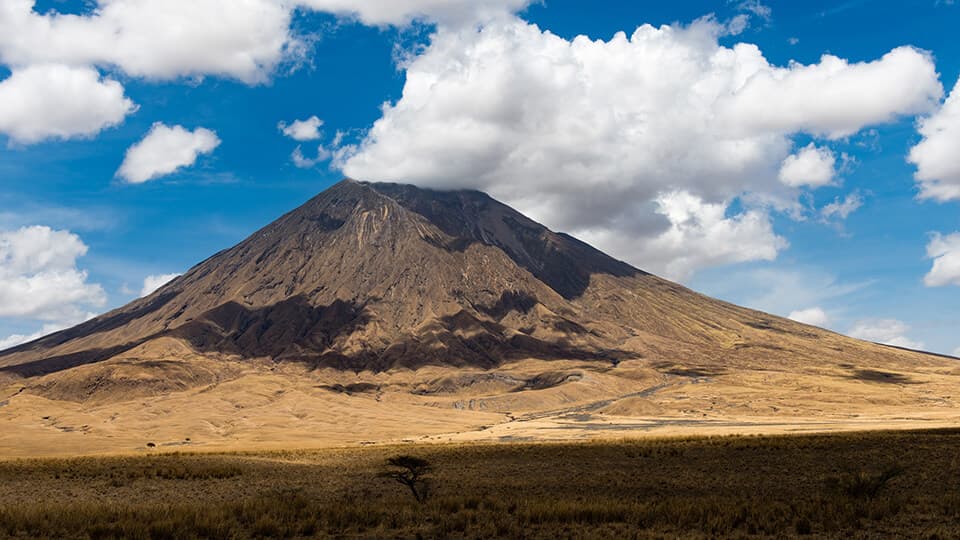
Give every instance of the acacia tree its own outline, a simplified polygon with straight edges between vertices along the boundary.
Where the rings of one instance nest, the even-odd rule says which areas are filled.
[[[381,477],[389,478],[407,487],[419,504],[425,502],[430,493],[430,479],[426,477],[432,470],[430,463],[422,458],[406,455],[402,455],[387,459],[386,466],[390,469],[380,474]]]

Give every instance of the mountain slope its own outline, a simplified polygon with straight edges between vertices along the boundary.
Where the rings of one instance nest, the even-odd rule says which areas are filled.
[[[342,367],[383,369],[406,362],[495,363],[515,347],[541,349],[544,354],[561,354],[550,344],[515,338],[517,334],[496,324],[511,311],[524,315],[536,306],[564,307],[563,295],[571,298],[584,290],[592,272],[640,273],[572,239],[552,233],[480,193],[438,194],[436,201],[449,206],[422,210],[423,201],[409,196],[416,191],[344,181],[236,246],[211,258],[152,295],[79,326],[16,349],[0,357],[4,366],[19,364],[21,374],[38,374],[103,359],[160,336],[181,337],[202,351],[342,364]],[[413,360],[440,341],[455,351],[432,359]],[[472,341],[455,336],[474,329],[483,335]],[[543,315],[559,325],[565,319],[558,315]],[[583,357],[572,345],[566,351]],[[394,191],[408,198],[388,196]],[[602,347],[596,342],[590,353]]]
[[[31,376],[104,359],[163,336],[183,339],[199,352],[299,361],[348,369],[381,371],[396,366],[416,367],[424,364],[493,366],[512,358],[592,358],[612,360],[644,357],[644,349],[663,341],[680,346],[779,350],[779,343],[793,343],[793,349],[818,348],[824,339],[846,342],[850,348],[870,347],[817,329],[710,299],[617,261],[568,236],[554,233],[479,192],[440,192],[393,184],[369,184],[345,180],[228,250],[211,257],[150,296],[88,322],[0,355],[0,369]]]
[[[821,388],[854,383],[855,406],[889,400],[889,388],[896,388],[905,402],[917,405],[930,392],[953,407],[939,387],[952,385],[957,371],[951,359],[862,342],[827,331],[711,299],[616,260],[567,235],[555,233],[484,194],[470,191],[441,192],[394,184],[373,184],[344,180],[233,247],[211,257],[151,295],[78,326],[0,353],[0,378],[16,389],[10,402],[35,396],[60,402],[115,402],[147,396],[162,398],[203,388],[220,390],[268,370],[315,378],[324,396],[385,395],[387,387],[419,405],[537,413],[583,403],[629,417],[644,411],[704,411],[699,400],[685,410],[680,401],[654,405],[651,398],[693,383],[706,390],[719,383],[750,388],[750,398],[712,398],[710,410],[766,410],[768,400],[779,411],[791,389],[776,385],[805,380]],[[796,398],[796,411],[823,410],[836,396]]]

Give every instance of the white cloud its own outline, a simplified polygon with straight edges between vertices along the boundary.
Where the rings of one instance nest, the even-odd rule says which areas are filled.
[[[960,358],[960,347],[956,348],[951,354],[956,357]]]
[[[848,332],[851,337],[879,343],[912,349],[923,350],[924,342],[914,341],[905,335],[911,330],[907,323],[894,319],[869,319],[857,322]]]
[[[927,246],[927,256],[934,261],[931,269],[924,279],[925,285],[929,287],[938,287],[950,285],[960,286],[960,232],[944,236],[938,233],[934,234]]]
[[[265,83],[284,62],[296,66],[308,56],[311,38],[298,35],[290,28],[294,10],[304,7],[356,18],[369,25],[405,25],[416,19],[460,24],[484,20],[526,7],[528,0],[399,0],[384,2],[373,0],[96,0],[90,12],[82,15],[34,11],[35,0],[3,0],[0,4],[0,64],[11,67],[13,75],[0,83],[0,131],[23,143],[34,143],[45,139],[95,135],[103,129],[120,123],[135,108],[118,81],[101,79],[96,68],[117,69],[130,76],[155,80],[215,76],[235,79],[248,84]]]
[[[305,120],[298,120],[291,123],[279,122],[278,129],[286,136],[297,141],[313,141],[322,138],[323,134],[321,130],[324,122],[315,115]],[[297,168],[311,168],[318,164],[331,158],[333,154],[323,145],[317,145],[316,157],[308,157],[304,155],[302,147],[298,145],[291,154],[291,159]]]
[[[621,32],[607,42],[580,37],[568,41],[517,19],[502,19],[481,28],[452,29],[440,27],[426,50],[406,61],[407,77],[401,99],[389,105],[359,145],[337,148],[334,161],[350,177],[367,180],[401,181],[442,188],[473,188],[487,191],[554,228],[599,241],[599,246],[642,267],[650,268],[645,251],[624,248],[658,240],[670,246],[683,228],[652,212],[670,194],[684,192],[712,210],[719,204],[725,213],[730,202],[745,193],[761,193],[769,199],[796,197],[797,190],[779,183],[778,172],[793,146],[791,137],[798,132],[835,137],[856,132],[865,126],[930,109],[942,92],[931,57],[912,48],[895,49],[877,61],[853,64],[829,55],[814,65],[771,66],[755,45],[720,46],[718,40],[725,27],[708,18],[688,26],[639,27],[630,38]],[[782,247],[762,209],[748,210],[737,228],[725,217],[728,229],[754,231],[766,244],[732,260],[769,259]],[[730,256],[716,256],[717,245],[701,241],[678,255],[674,275],[684,275],[703,265],[731,262]],[[613,239],[634,238],[634,245],[613,244]]]
[[[306,60],[315,37],[296,34],[291,27],[294,11],[301,8],[322,10],[377,25],[405,25],[416,19],[457,25],[485,20],[525,7],[529,0],[393,0],[389,3],[375,0],[90,0],[91,8],[86,14],[63,14],[51,9],[43,14],[35,10],[35,0],[3,0],[0,4],[0,65],[8,66],[14,74],[0,84],[0,131],[23,143],[34,143],[45,139],[95,135],[104,128],[120,123],[135,107],[124,95],[123,87],[114,80],[101,80],[97,68],[120,71],[129,76],[151,80],[196,79],[212,76],[236,79],[248,84],[266,83],[281,65],[295,68]]]
[[[669,223],[667,230],[649,238],[631,238],[606,230],[598,232],[585,231],[581,236],[590,243],[604,246],[618,253],[633,253],[633,259],[641,261],[645,269],[675,280],[687,280],[700,268],[747,261],[775,259],[779,251],[788,247],[787,241],[775,234],[768,216],[760,210],[751,210],[732,216],[727,216],[728,203],[707,203],[700,198],[687,192],[672,192],[660,195],[656,200],[656,212],[666,217]]]
[[[154,275],[147,276],[144,280],[143,286],[140,292],[140,297],[145,297],[151,294],[160,288],[183,274],[175,273],[170,274]]]
[[[465,23],[482,22],[504,14],[517,11],[529,4],[532,0],[391,0],[387,2],[380,0],[298,0],[299,4],[314,9],[354,18],[368,25],[404,25],[415,20],[435,21],[448,25],[460,25]]]
[[[194,165],[199,156],[211,153],[221,144],[215,132],[201,127],[190,131],[179,125],[171,127],[160,123],[155,123],[145,138],[128,149],[124,160],[116,175],[129,183],[140,184],[173,173],[182,168]]]
[[[90,307],[102,307],[106,301],[106,296],[101,286],[87,282],[87,273],[76,266],[76,260],[87,252],[87,246],[75,235],[67,231],[58,231],[42,226],[32,226],[13,231],[0,232],[0,317],[21,317],[55,322],[82,318]]]
[[[9,65],[26,65],[51,62],[83,66],[116,66],[131,76],[161,79],[169,79],[185,76],[213,75],[234,78],[249,83],[262,82],[297,44],[290,32],[291,8],[288,2],[272,0],[100,0],[90,15],[39,14],[33,11],[34,0],[4,0],[0,5],[0,61]]]
[[[813,307],[810,308],[794,311],[789,314],[787,318],[809,325],[820,327],[825,327],[830,323],[830,318],[826,312],[820,307]]]
[[[831,55],[823,55],[818,64],[806,65],[792,64],[786,68],[761,69],[753,73],[737,91],[726,114],[736,128],[748,131],[789,132],[800,131],[833,139],[849,136],[866,126],[893,121],[899,116],[924,113],[933,109],[943,93],[933,61],[928,53],[911,47],[897,47],[876,61],[852,64],[841,58]]]
[[[368,25],[404,25],[416,19],[456,24],[478,21],[523,8],[529,0],[311,0],[97,0],[95,9],[84,15],[34,12],[34,0],[3,0],[0,4],[0,63],[17,66],[45,63],[58,63],[83,66],[117,67],[131,76],[167,80],[182,77],[201,77],[209,75],[231,78],[252,84],[265,82],[282,62],[299,58],[307,53],[305,40],[293,33],[290,27],[293,10],[300,6],[358,19]]]
[[[822,221],[827,222],[834,218],[841,220],[845,220],[854,212],[862,207],[864,201],[862,195],[858,192],[851,192],[842,200],[836,197],[833,202],[826,205],[820,210],[820,216]]]
[[[289,124],[282,122],[278,123],[278,129],[286,136],[294,140],[302,142],[320,139],[322,137],[322,133],[320,129],[324,123],[318,116],[313,116],[305,120],[297,120]]]
[[[794,187],[818,187],[830,185],[833,181],[836,173],[835,168],[836,159],[834,153],[827,147],[817,147],[813,142],[796,153],[789,156],[783,161],[779,174],[780,181],[786,185]]]
[[[920,197],[941,201],[960,200],[960,156],[957,151],[960,147],[960,80],[956,85],[940,109],[930,116],[920,120],[918,130],[923,139],[909,152],[908,161],[918,167],[915,176],[920,188]]]
[[[102,78],[95,69],[54,64],[44,64],[15,69],[9,77],[0,82],[0,131],[16,141],[28,144],[54,138],[66,139],[77,136],[92,136],[104,129],[121,123],[125,117],[136,109],[132,101],[125,97],[123,87],[116,81]]]

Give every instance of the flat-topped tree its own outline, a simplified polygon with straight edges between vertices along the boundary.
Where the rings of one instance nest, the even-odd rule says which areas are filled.
[[[386,465],[391,469],[380,474],[380,476],[391,479],[407,487],[418,503],[423,503],[429,497],[431,484],[430,479],[426,477],[432,470],[430,463],[422,458],[406,455],[402,455],[387,459]]]

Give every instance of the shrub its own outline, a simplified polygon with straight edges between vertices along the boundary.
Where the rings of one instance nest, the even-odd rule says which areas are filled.
[[[431,481],[426,477],[431,471],[431,466],[429,462],[421,458],[405,455],[388,458],[386,465],[390,469],[380,474],[381,477],[389,478],[407,487],[419,504],[425,502],[430,495]]]

